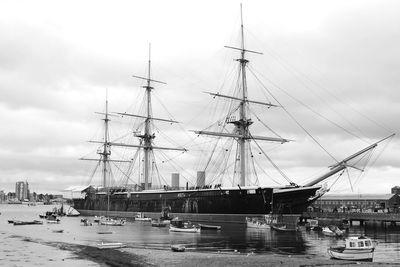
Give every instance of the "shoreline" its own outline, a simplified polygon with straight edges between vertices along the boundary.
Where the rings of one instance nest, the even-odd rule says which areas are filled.
[[[236,266],[272,266],[352,266],[356,265],[369,266],[400,266],[400,264],[390,263],[349,261],[339,260],[335,260],[320,256],[314,255],[289,255],[263,254],[231,252],[208,252],[196,251],[174,252],[168,249],[163,249],[144,247],[128,247],[117,249],[99,249],[94,246],[90,246],[75,244],[56,242],[39,242],[43,244],[56,247],[61,250],[67,250],[73,253],[77,258],[88,260],[103,266],[119,267],[126,266],[215,266],[219,267]]]

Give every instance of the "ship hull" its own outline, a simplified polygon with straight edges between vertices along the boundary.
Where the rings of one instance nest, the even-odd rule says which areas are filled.
[[[314,196],[319,187],[277,189],[266,187],[245,187],[243,188],[225,188],[209,189],[187,190],[156,191],[126,192],[114,192],[110,191],[109,197],[105,194],[101,194],[97,192],[88,193],[84,199],[74,199],[74,208],[78,210],[82,215],[87,216],[103,215],[127,217],[127,218],[134,217],[139,212],[143,212],[146,217],[151,217],[155,218],[159,217],[161,213],[167,209],[171,216],[179,216],[180,218],[203,222],[224,222],[245,223],[245,218],[248,216],[266,215],[272,212],[283,214],[301,214],[310,204],[309,199]]]

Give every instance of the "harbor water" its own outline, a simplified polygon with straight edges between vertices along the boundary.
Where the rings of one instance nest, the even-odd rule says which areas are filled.
[[[109,226],[99,225],[95,223],[91,226],[84,226],[81,222],[82,217],[62,217],[60,224],[47,224],[45,219],[39,219],[39,215],[51,210],[55,206],[43,206],[11,205],[5,204],[0,206],[0,241],[1,245],[0,254],[0,266],[7,266],[72,266],[99,266],[89,260],[76,257],[73,252],[61,248],[63,243],[90,246],[95,246],[102,242],[122,242],[132,247],[169,250],[172,244],[184,244],[188,250],[203,252],[227,252],[290,255],[317,255],[329,258],[326,251],[328,247],[343,244],[343,239],[323,236],[321,232],[307,231],[303,228],[298,233],[286,233],[263,229],[247,229],[243,226],[231,224],[222,224],[222,231],[204,230],[199,234],[177,233],[170,233],[168,227],[162,228],[152,227],[149,222],[137,222],[129,221],[123,226]],[[379,225],[369,225],[365,226],[351,226],[348,235],[365,235],[379,242],[374,255],[374,261],[387,263],[400,264],[400,226],[387,225],[383,227]],[[7,222],[12,219],[21,220],[42,220],[44,225],[33,225],[15,226]],[[65,230],[60,234],[52,231],[61,229]],[[112,234],[99,234],[99,232],[112,232]],[[94,218],[88,217],[91,222]]]

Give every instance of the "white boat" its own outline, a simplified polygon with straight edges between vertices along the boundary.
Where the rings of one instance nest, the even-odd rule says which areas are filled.
[[[322,228],[322,233],[327,236],[334,236],[339,237],[343,235],[343,231],[340,230],[337,226],[333,225],[329,225]]]
[[[246,217],[246,224],[247,228],[269,229],[270,229],[272,224],[277,223],[277,218],[271,215],[266,215],[262,217]]]
[[[47,220],[47,224],[59,224],[60,222],[60,220],[58,219],[56,220]]]
[[[102,225],[115,226],[121,226],[125,225],[126,221],[123,219],[116,219],[106,218],[102,220],[100,220],[100,224]]]
[[[373,256],[376,245],[371,239],[366,237],[361,236],[359,237],[352,237],[346,238],[345,242],[345,246],[334,247],[330,247],[327,251],[331,258],[345,260],[369,261],[373,261]]]
[[[97,245],[98,248],[101,249],[120,248],[126,247],[126,244],[118,242],[112,243],[105,243],[101,242],[103,243],[97,244]]]
[[[195,227],[191,227],[185,228],[186,227],[179,228],[181,227],[175,227],[171,225],[170,224],[170,228],[169,231],[172,232],[176,232],[193,233],[200,233],[200,228]]]
[[[135,215],[134,220],[137,221],[148,221],[148,222],[152,221],[152,218],[144,216],[144,214],[142,213],[137,213],[137,215]]]
[[[80,215],[80,214],[77,210],[70,206],[67,210],[66,212],[66,216],[71,217],[76,217]]]

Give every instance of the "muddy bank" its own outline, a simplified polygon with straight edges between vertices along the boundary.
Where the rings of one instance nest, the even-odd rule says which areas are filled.
[[[277,255],[235,253],[202,252],[194,251],[189,249],[184,252],[172,252],[171,250],[145,247],[129,247],[117,249],[99,249],[94,246],[89,246],[58,242],[46,242],[30,239],[25,241],[38,243],[56,248],[60,250],[72,252],[77,259],[84,259],[93,262],[100,266],[122,267],[123,266],[206,266],[214,266],[218,267],[237,266],[246,266],[250,267],[259,266],[400,266],[386,263],[370,262],[357,262],[332,260],[322,256],[310,255]]]

